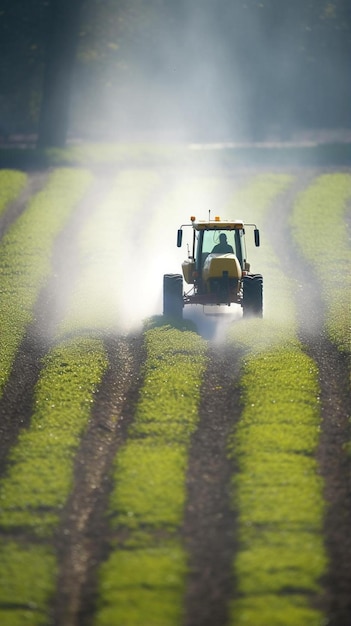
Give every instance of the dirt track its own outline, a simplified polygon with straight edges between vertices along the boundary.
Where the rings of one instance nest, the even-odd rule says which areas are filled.
[[[226,452],[228,437],[240,416],[240,395],[235,383],[238,379],[239,369],[239,356],[234,349],[215,346],[210,348],[208,354],[210,361],[204,378],[201,396],[199,426],[192,440],[187,482],[187,493],[188,497],[183,528],[185,544],[189,553],[189,565],[190,571],[185,606],[185,626],[209,626],[226,623],[229,598],[233,596],[235,585],[233,578],[232,565],[236,545],[235,528],[236,522],[230,499],[230,480],[235,468],[233,463],[228,460]]]
[[[58,626],[89,626],[94,608],[96,571],[108,548],[108,534],[104,518],[110,488],[109,471],[114,456],[127,435],[127,428],[131,421],[140,383],[140,366],[143,360],[142,337],[105,337],[111,364],[99,392],[91,424],[83,440],[76,460],[74,490],[62,515],[61,525],[56,540],[60,571],[58,592],[53,609],[53,625]],[[225,455],[226,437],[240,415],[239,394],[233,383],[238,373],[239,355],[209,342],[210,361],[203,385],[199,427],[192,440],[187,480],[188,498],[182,535],[190,556],[190,573],[185,603],[185,626],[225,626],[229,599],[235,587],[231,572],[232,557],[235,552],[235,516],[229,505],[229,481],[233,468]],[[317,363],[320,373],[322,420],[322,431],[318,457],[321,472],[326,482],[326,499],[330,503],[325,524],[326,542],[331,565],[325,584],[326,592],[322,604],[329,617],[329,626],[350,626],[351,622],[351,492],[351,463],[342,446],[351,440],[350,424],[349,365],[323,336],[321,325],[312,327],[306,321],[313,315],[322,321],[322,307],[317,282],[309,280],[310,289],[298,290],[299,333],[306,350]],[[37,308],[37,322],[30,328],[18,354],[13,372],[0,405],[1,431],[1,459],[5,460],[9,448],[15,440],[20,428],[28,424],[31,412],[33,387],[40,371],[40,360],[50,343],[51,327],[44,332],[47,307],[51,309],[57,284],[64,280],[74,255],[74,238],[80,223],[89,212],[89,207],[83,207],[58,241],[54,258],[54,278],[42,293]],[[301,285],[306,272],[293,249],[288,233],[286,218],[294,193],[288,193],[279,204],[272,207],[278,227],[272,237],[272,242],[282,261],[284,270]],[[308,177],[298,183],[301,188],[307,183]],[[95,191],[98,195],[104,191],[101,187]]]

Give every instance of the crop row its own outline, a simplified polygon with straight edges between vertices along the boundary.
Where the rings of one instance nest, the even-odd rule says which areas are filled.
[[[351,326],[350,322],[351,314],[351,256],[349,242],[349,234],[345,224],[346,211],[349,207],[351,196],[351,175],[342,173],[332,173],[317,177],[312,185],[298,196],[290,222],[293,237],[306,261],[311,264],[320,285],[320,289],[326,309],[326,327],[330,338],[342,351],[350,353],[351,341]]]
[[[318,444],[320,419],[318,390],[318,370],[297,340],[292,285],[279,268],[279,261],[267,244],[263,244],[264,262],[256,266],[265,274],[265,307],[268,319],[257,329],[254,322],[248,325],[245,332],[237,326],[231,331],[235,345],[242,344],[246,332],[246,356],[241,382],[243,406],[242,419],[229,444],[228,454],[235,456],[240,471],[233,479],[233,505],[239,513],[239,551],[233,566],[237,583],[237,598],[232,604],[232,624],[281,624],[279,623],[319,624],[322,618],[321,613],[310,605],[310,595],[317,596],[320,590],[320,578],[326,570],[327,564],[322,534],[324,512],[323,485],[319,476],[315,455]],[[134,519],[133,508],[146,514],[144,497],[135,498],[134,493],[140,486],[140,475],[155,476],[152,467],[162,467],[162,455],[152,458],[153,464],[149,463],[145,454],[146,473],[138,472],[138,463],[118,464],[115,493],[115,515],[121,526],[129,527],[129,538],[122,547],[119,543],[102,571],[102,595],[98,623],[103,624],[118,616],[134,625],[142,622],[140,614],[149,608],[156,623],[178,623],[173,609],[176,596],[181,603],[182,580],[186,574],[186,557],[179,552],[173,567],[168,562],[169,572],[174,572],[173,589],[167,607],[167,594],[163,593],[163,602],[156,602],[154,592],[164,578],[155,574],[164,572],[156,553],[150,550],[145,554],[148,544],[147,531],[142,537],[140,519]],[[274,196],[289,186],[292,177],[276,176],[262,176],[246,189],[235,193],[235,203],[260,222]],[[158,511],[163,502],[169,502],[165,510],[173,511],[165,486],[161,490],[155,479],[147,500]],[[179,468],[166,484],[177,484],[177,476],[184,470],[179,458]],[[124,598],[133,602],[135,613],[128,612]],[[155,393],[153,412],[157,415],[158,398]],[[123,505],[129,510],[119,517]],[[167,557],[163,555],[162,565],[167,565]],[[171,579],[167,578],[168,590],[172,587]],[[128,493],[133,493],[134,500],[128,500]],[[277,314],[277,300],[281,306]],[[145,566],[145,576],[141,574]]]
[[[117,456],[113,472],[114,486],[109,505],[110,526],[114,536],[110,556],[101,568],[98,612],[95,623],[99,626],[114,624],[144,624],[146,615],[153,626],[180,623],[187,565],[187,558],[179,536],[186,496],[185,479],[190,439],[197,425],[201,383],[206,360],[205,354],[206,344],[197,334],[165,326],[147,331],[145,335],[147,357],[143,374],[144,382],[127,443]]]
[[[108,362],[101,341],[84,338],[66,341],[52,350],[45,360],[43,371],[35,391],[35,407],[29,430],[22,432],[10,455],[8,470],[0,485],[0,526],[2,535],[0,569],[0,620],[8,626],[21,626],[28,623],[34,626],[48,623],[48,604],[55,590],[57,573],[56,555],[52,546],[52,540],[73,481],[73,461],[83,432],[89,419],[96,389]]]
[[[297,624],[302,625],[320,624],[321,614],[310,606],[309,594],[319,592],[318,579],[324,572],[326,564],[322,538],[323,508],[322,484],[318,475],[315,454],[318,442],[319,415],[317,370],[315,365],[304,352],[295,335],[296,327],[292,284],[282,272],[279,261],[268,242],[268,231],[265,225],[269,203],[263,200],[274,186],[274,178],[262,177],[260,185],[250,188],[251,204],[255,208],[253,218],[262,224],[262,270],[265,277],[265,320],[246,322],[244,329],[237,325],[230,328],[229,339],[246,352],[242,367],[242,375],[239,383],[242,397],[242,417],[229,442],[229,453],[235,460],[239,471],[233,478],[233,505],[238,512],[238,530],[239,548],[233,566],[237,584],[236,597],[231,606],[231,623],[236,626],[247,624]],[[280,190],[287,188],[291,180],[286,179]]]
[[[34,306],[41,288],[44,286],[51,270],[51,252],[54,239],[63,227],[76,204],[87,190],[91,180],[90,174],[85,171],[58,170],[53,172],[44,188],[30,200],[29,205],[24,212],[5,234],[1,241],[0,250],[0,289],[2,296],[0,306],[0,323],[1,329],[0,362],[1,367],[0,382],[0,396],[8,379],[16,353],[28,327],[34,318]]]
[[[277,342],[274,328],[264,323],[264,328],[258,328],[256,322],[249,322],[244,337],[239,337],[238,331],[232,331],[232,340],[246,350],[240,383],[243,409],[241,419],[231,438],[229,451],[238,466],[238,473],[233,479],[233,506],[238,510],[239,520],[238,536],[239,550],[234,563],[234,570],[237,583],[237,598],[232,604],[232,623],[236,626],[247,624],[299,624],[303,625],[320,624],[322,617],[310,604],[310,597],[316,597],[321,590],[319,580],[326,570],[327,565],[322,533],[325,506],[323,502],[323,483],[319,475],[316,457],[320,426],[318,372],[314,363],[303,351],[301,345],[288,334],[284,341]],[[262,344],[262,329],[265,336],[266,348]]]
[[[116,458],[113,475],[115,485],[110,499],[109,514],[112,537],[110,556],[100,570],[96,624],[122,623],[143,624],[146,614],[153,625],[178,624],[181,617],[187,569],[187,558],[179,536],[186,496],[185,479],[190,438],[197,425],[201,381],[205,363],[205,342],[197,335],[186,330],[182,331],[166,326],[148,330],[145,334],[147,357],[143,373],[144,382],[127,442]],[[222,187],[219,180],[211,179],[206,182],[188,177],[169,191],[155,210],[151,220],[146,220],[143,232],[145,243],[140,242],[140,258],[145,250],[161,253],[170,246],[165,236],[160,242],[160,234],[171,224],[179,224],[179,207],[192,205],[200,192],[208,203],[219,191],[225,199],[229,192],[227,181]],[[174,243],[174,228],[170,234]]]
[[[115,260],[116,237],[120,237],[120,221],[116,212],[116,203],[123,201],[126,205],[126,213],[137,211],[144,197],[151,189],[155,181],[137,174],[132,178],[125,174],[118,177],[107,198],[81,231],[77,247],[78,252],[76,260],[80,267],[79,287],[72,285],[66,314],[57,330],[58,343],[46,356],[41,374],[35,390],[35,408],[29,429],[21,434],[10,455],[7,472],[0,484],[0,527],[3,535],[12,537],[11,541],[2,540],[0,566],[0,616],[8,626],[22,625],[27,622],[32,625],[47,624],[49,604],[55,590],[57,574],[56,555],[51,544],[58,527],[62,511],[73,485],[73,463],[82,435],[88,424],[94,402],[94,394],[108,365],[103,339],[98,337],[99,331],[110,332],[112,314],[109,294],[111,285],[104,279],[103,268]],[[138,175],[140,184],[144,179],[144,196],[135,185]],[[97,285],[99,289],[99,307],[95,306]],[[95,274],[100,263],[101,274]],[[27,564],[30,577],[25,574]],[[45,207],[50,207],[50,197]]]
[[[1,608],[1,621],[9,626],[26,623],[47,624],[47,602],[55,589],[57,571],[56,556],[52,547],[52,539],[57,527],[62,509],[72,485],[73,461],[82,434],[90,416],[94,393],[107,365],[105,351],[101,341],[83,337],[63,341],[46,356],[41,376],[35,390],[35,405],[29,429],[21,433],[9,456],[7,471],[0,485],[0,524],[2,532],[0,568]],[[29,304],[33,305],[41,287],[50,274],[50,259],[52,243],[92,179],[87,173],[64,170],[55,172],[42,192],[33,197],[27,210],[17,221],[2,242],[10,251],[6,254],[8,284],[33,283],[27,313],[28,321],[32,314]],[[28,250],[27,257],[39,267],[36,281],[32,279],[31,265],[17,264],[23,249]],[[18,324],[18,313],[14,310],[14,317],[8,321],[8,335],[11,336],[11,325]],[[17,296],[21,298],[22,292],[17,292]],[[23,323],[22,333],[26,330]]]
[[[228,454],[236,459],[240,471],[233,477],[232,502],[239,515],[239,550],[233,565],[237,593],[231,609],[232,624],[282,624],[282,615],[291,615],[291,624],[318,624],[322,616],[308,605],[308,596],[319,591],[318,579],[326,566],[321,531],[324,509],[321,484],[315,460],[319,426],[318,371],[297,340],[292,289],[279,268],[279,261],[265,242],[260,257],[253,256],[253,269],[265,274],[265,320],[239,323],[228,332],[228,340],[245,350],[241,380],[243,415],[228,444]],[[0,484],[0,528],[11,540],[2,543],[0,566],[0,616],[8,626],[46,624],[57,571],[56,556],[50,544],[72,485],[74,458],[90,416],[96,390],[109,364],[101,335],[117,327],[124,289],[112,287],[125,272],[124,257],[120,259],[125,238],[136,223],[134,219],[158,183],[158,178],[141,171],[119,175],[110,194],[83,228],[77,245],[80,257],[80,280],[72,291],[67,313],[58,330],[58,344],[47,356],[35,393],[36,403],[29,430],[22,434],[11,453],[7,474]],[[174,626],[180,623],[187,571],[187,557],[179,537],[186,497],[185,477],[191,436],[197,426],[202,377],[206,364],[206,342],[194,333],[165,326],[145,330],[146,359],[139,401],[126,444],[120,449],[113,468],[114,485],[108,510],[111,538],[110,554],[99,572],[99,596],[96,625],[114,624],[143,625],[147,613],[153,626]],[[262,221],[273,199],[290,185],[292,177],[274,175],[257,177],[234,196],[235,206],[240,206],[243,219]],[[191,196],[190,189],[199,189],[188,180],[180,194],[178,188],[164,200],[175,219],[183,221],[183,199]],[[147,241],[155,241],[154,225],[165,222],[160,209],[144,227]],[[215,181],[214,188],[223,188],[223,205],[231,206],[228,186]],[[291,314],[280,318],[276,312],[278,299]]]
[[[22,172],[13,170],[0,170],[0,215],[5,212],[10,202],[16,198],[24,187],[26,183],[27,179],[27,175]]]
[[[181,605],[187,570],[186,556],[182,551],[171,551],[167,561],[165,530],[172,530],[171,517],[177,505],[178,515],[175,519],[179,527],[184,505],[184,478],[187,461],[178,456],[174,463],[173,452],[178,437],[173,431],[171,419],[175,420],[180,433],[179,419],[185,428],[187,422],[174,401],[175,415],[171,409],[173,405],[169,396],[177,400],[176,390],[183,381],[181,370],[172,372],[166,361],[168,354],[168,329],[166,327],[153,331],[157,339],[156,364],[152,361],[152,377],[148,376],[149,358],[144,366],[147,372],[139,406],[143,406],[143,394],[147,393],[148,404],[151,408],[148,429],[141,421],[143,440],[135,445],[133,438],[136,433],[140,438],[137,407],[136,424],[131,430],[125,460],[123,451],[118,458],[111,514],[119,523],[116,527],[116,548],[102,570],[100,602],[101,606],[97,620],[97,624],[120,623],[141,624],[146,611],[153,624],[178,624],[180,618],[179,609]],[[263,179],[257,180],[257,191],[263,209],[274,197],[290,183],[291,178],[274,177],[266,184]],[[162,537],[162,561],[159,560],[159,552],[149,539]],[[154,439],[160,430],[166,440],[161,449],[155,444]],[[284,568],[293,570],[296,562],[290,562],[294,555],[289,553]],[[312,615],[305,605],[302,610],[293,612],[297,615]],[[117,537],[125,537],[124,529],[129,528],[128,539],[121,544]],[[239,567],[239,585],[243,583],[244,576]],[[155,447],[150,455],[148,447],[150,439]],[[184,385],[182,397],[187,397],[188,385]],[[166,458],[172,467],[172,472],[167,471]],[[237,605],[234,606],[235,624],[237,623]],[[270,606],[267,617],[275,617]],[[168,567],[169,575],[165,579],[164,566]],[[308,484],[313,489],[315,485],[312,479]],[[287,336],[285,327],[280,338]],[[164,367],[171,375],[164,376]],[[252,187],[249,187],[248,198],[252,194]],[[191,379],[201,385],[201,379]],[[165,442],[170,450],[164,452]],[[298,355],[304,364],[304,355]],[[280,341],[275,336],[275,341],[280,346]],[[159,414],[164,416],[161,424]],[[155,533],[154,524],[159,530]],[[244,189],[241,193],[244,200]],[[175,338],[171,339],[176,346]],[[174,550],[174,541],[171,545]]]
[[[113,623],[141,626],[148,614],[149,623],[155,626],[175,625],[180,623],[188,568],[187,557],[179,537],[186,498],[186,486],[185,481],[191,435],[197,427],[201,384],[206,361],[205,354],[206,343],[192,332],[172,329],[166,325],[146,332],[147,357],[144,370],[144,382],[126,446],[120,451],[116,460],[114,478],[115,484],[110,503],[111,526],[115,533],[115,540],[110,557],[101,569],[99,603],[96,625],[103,626]],[[224,211],[231,197],[230,188],[217,179],[208,180],[205,190],[203,181],[190,179],[178,185],[166,198],[169,220],[179,206],[191,204],[194,209],[194,199],[199,191],[209,204],[217,193],[221,192]],[[158,214],[163,214],[161,207]]]
[[[18,443],[12,450],[7,474],[1,483],[1,525],[3,532],[20,538],[3,546],[5,556],[0,576],[3,582],[2,612],[9,624],[20,624],[25,617],[35,624],[46,623],[50,597],[54,591],[57,568],[55,555],[50,545],[53,534],[57,528],[61,511],[72,485],[72,466],[81,435],[88,421],[93,403],[93,393],[107,365],[102,341],[90,336],[98,331],[110,332],[118,317],[118,307],[113,307],[114,290],[111,300],[111,282],[107,280],[106,268],[115,281],[119,278],[124,268],[116,252],[134,223],[132,217],[141,207],[157,182],[154,176],[133,172],[120,175],[107,198],[97,209],[96,214],[86,221],[77,243],[80,280],[77,286],[73,287],[65,318],[57,329],[62,340],[47,356],[36,390],[36,410],[33,415],[30,429],[20,436]],[[23,576],[23,566],[29,559],[32,564],[30,570],[33,575],[30,581]],[[11,561],[11,594],[5,570]],[[173,459],[173,465],[184,453],[184,445]],[[174,358],[187,361],[194,372],[190,357],[178,356]],[[21,490],[24,477],[29,477],[25,490]],[[178,427],[184,434],[186,429],[179,423]],[[67,408],[72,406],[71,421]],[[5,599],[11,596],[12,602],[7,604]],[[63,339],[69,333],[70,340]],[[201,342],[195,335],[194,341]],[[122,205],[123,211],[117,211]],[[172,334],[172,343],[176,340]],[[45,570],[46,576],[40,576]]]
[[[310,608],[306,599],[312,590],[318,590],[317,579],[323,571],[325,560],[321,536],[321,531],[323,508],[320,482],[317,476],[315,460],[310,463],[307,479],[304,473],[306,469],[301,461],[301,452],[308,456],[315,452],[318,432],[318,399],[316,395],[316,369],[312,362],[307,358],[294,338],[294,327],[289,326],[286,319],[284,325],[277,334],[277,328],[269,333],[270,341],[265,346],[263,361],[268,372],[273,371],[272,381],[276,387],[267,390],[268,398],[262,414],[271,415],[271,402],[276,404],[277,423],[270,424],[269,418],[266,427],[269,444],[275,452],[274,458],[263,478],[262,503],[267,493],[271,496],[268,500],[268,522],[265,536],[270,538],[265,555],[270,557],[260,579],[260,584],[250,588],[248,582],[253,573],[262,563],[262,546],[264,542],[263,532],[254,543],[255,532],[250,537],[250,541],[242,541],[245,548],[239,554],[234,565],[239,592],[245,599],[233,604],[233,623],[238,624],[247,620],[247,605],[252,603],[252,589],[254,588],[259,601],[249,614],[253,624],[259,619],[263,604],[268,603],[268,609],[259,623],[279,623],[285,611],[291,612],[293,622],[297,619],[307,624],[320,619],[319,613]],[[126,618],[124,597],[129,598],[128,589],[132,595],[135,612],[130,618],[132,623],[139,624],[143,610],[147,608],[155,623],[177,623],[170,608],[168,622],[166,621],[167,609],[164,602],[156,603],[153,592],[161,580],[148,574],[149,570],[155,574],[157,570],[157,553],[149,551],[148,566],[145,571],[145,576],[141,574],[143,561],[137,562],[140,555],[140,546],[137,542],[137,554],[135,559],[119,547],[117,551],[121,558],[111,557],[112,565],[106,565],[103,571],[106,581],[102,583],[105,592],[102,596],[107,606],[101,610],[101,624],[108,623],[113,617],[120,616],[122,623]],[[140,472],[130,459],[130,469],[122,465],[123,470],[131,474],[135,484],[128,478],[126,482],[128,489],[120,490],[116,486],[116,510],[124,506],[123,497],[133,503],[129,508],[130,517],[129,528],[138,528],[140,521],[135,522],[133,507],[138,509],[138,492],[145,486],[140,484]],[[255,187],[250,187],[250,205],[255,204],[259,214],[269,203],[277,192],[282,191],[292,180],[287,178],[273,178],[268,181],[263,178],[257,181],[257,194],[255,203]],[[248,485],[248,502],[239,496],[235,501],[244,520],[246,515],[256,531],[255,512],[249,510],[256,487],[254,479]],[[302,590],[289,601],[287,593],[284,600],[269,602],[275,594],[284,591],[287,579],[295,578],[292,587],[298,588],[299,575],[302,571],[303,577]],[[147,493],[156,510],[167,501],[168,507],[163,506],[164,511],[172,510],[165,486],[162,491],[158,487],[158,481],[153,481],[153,493]],[[284,562],[272,573],[272,568],[279,560],[278,556],[282,548],[282,542],[272,542],[276,530],[278,534],[286,532],[288,527],[290,543],[284,554]],[[269,519],[272,509],[272,495],[280,489],[281,497],[276,502],[278,519],[283,520],[285,515],[292,521],[292,525],[287,522],[284,528],[274,527],[274,521]],[[307,538],[311,547],[309,555],[314,554],[313,564],[298,558],[299,552],[296,546],[304,544]],[[299,524],[294,524],[294,502],[292,497],[301,490],[301,500],[304,504],[300,513]],[[287,398],[279,401],[279,368],[283,368]],[[162,467],[161,456],[152,458],[152,466],[143,460],[148,469],[144,474],[154,476],[151,467]],[[295,426],[296,416],[302,412],[300,432],[296,434],[294,439],[291,432]],[[286,451],[292,454],[286,456],[291,463],[284,464],[278,478],[276,471]],[[293,304],[286,281],[282,280],[286,291],[284,302],[288,305]],[[314,494],[310,514],[304,519],[308,497]],[[276,434],[275,428],[281,426],[282,436],[278,444],[274,446]],[[290,483],[291,490],[285,499],[281,486]],[[182,568],[173,570],[181,578],[186,570],[186,560]],[[137,586],[148,587],[149,593],[137,593]],[[301,370],[304,374],[305,383],[304,388],[300,390],[300,378]],[[153,397],[153,412],[157,414],[158,397]],[[273,263],[279,278],[285,278],[279,274],[279,265],[275,258]],[[272,356],[266,346],[270,344],[277,345]],[[311,406],[305,407],[306,397],[310,397],[312,392]],[[153,598],[153,609],[151,613],[147,597]],[[249,456],[243,439],[241,452]],[[245,482],[243,472],[238,475],[238,483]],[[118,573],[118,565],[122,560],[123,575]],[[122,529],[128,518],[128,513],[122,517]],[[140,510],[145,510],[145,500],[139,493],[139,499],[144,503]],[[262,459],[267,462],[267,450],[263,450]],[[122,473],[119,478],[120,484],[124,485],[125,480]],[[251,363],[253,368],[259,368],[254,358]],[[295,402],[294,413],[290,411],[292,402]],[[290,423],[284,432],[285,419]],[[251,569],[247,570],[247,564],[251,560]],[[252,395],[247,398],[251,407]],[[240,493],[235,482],[235,493]],[[295,380],[295,384],[292,388],[289,382]],[[258,432],[253,432],[253,442]],[[293,469],[293,479],[288,473]],[[312,521],[311,529],[305,528]],[[250,347],[253,351],[257,342]],[[177,489],[173,495],[176,501]],[[148,498],[148,508],[152,509]],[[265,385],[269,387],[266,376]],[[243,190],[241,202],[245,196]],[[262,336],[260,332],[256,339]],[[242,385],[245,386],[245,376]],[[174,377],[171,382],[175,385]],[[250,499],[250,485],[252,489]],[[288,341],[288,346],[283,344]]]

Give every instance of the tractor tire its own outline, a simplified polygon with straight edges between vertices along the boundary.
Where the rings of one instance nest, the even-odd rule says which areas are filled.
[[[243,282],[243,317],[254,317],[263,318],[263,279],[262,275],[257,274],[255,275],[249,275],[244,277]]]
[[[183,279],[181,274],[166,274],[163,278],[163,312],[164,316],[175,319],[182,319],[183,311]]]

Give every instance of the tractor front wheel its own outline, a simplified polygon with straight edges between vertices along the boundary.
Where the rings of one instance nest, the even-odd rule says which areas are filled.
[[[163,315],[175,319],[182,319],[183,305],[183,279],[181,274],[166,274],[163,278]]]
[[[255,275],[249,275],[244,277],[243,282],[243,317],[256,317],[263,318],[263,279],[262,275],[257,274]]]

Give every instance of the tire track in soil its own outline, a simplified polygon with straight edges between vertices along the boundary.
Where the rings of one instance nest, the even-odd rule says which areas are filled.
[[[108,538],[110,534],[106,514],[112,483],[110,473],[117,450],[126,440],[128,428],[132,420],[141,382],[139,373],[141,364],[145,358],[142,335],[131,337],[115,337],[108,340],[106,344],[110,365],[97,394],[91,421],[76,457],[74,487],[63,513],[61,525],[55,542],[59,563],[59,572],[57,594],[54,603],[53,626],[87,626],[92,623],[97,597],[97,569],[107,557],[109,550]]]
[[[330,565],[324,583],[326,596],[322,601],[324,609],[329,617],[328,626],[351,626],[351,533],[351,460],[344,446],[351,441],[351,427],[349,419],[351,412],[348,359],[340,355],[334,346],[326,340],[322,343],[306,343],[307,351],[318,365],[320,374],[322,427],[317,457],[325,484],[325,497],[328,505],[324,527],[326,549],[329,557]]]
[[[42,365],[42,359],[45,355],[46,349],[45,345],[40,341],[35,339],[37,333],[36,324],[29,326],[26,335],[19,349],[8,381],[5,386],[3,394],[0,399],[0,478],[6,470],[7,460],[10,449],[16,442],[21,428],[28,427],[32,413],[34,389],[39,377]]]
[[[209,364],[203,380],[199,412],[200,418],[199,426],[192,439],[187,477],[187,500],[183,530],[184,541],[189,555],[189,573],[187,583],[184,626],[224,626],[228,620],[229,602],[235,590],[232,565],[236,547],[236,515],[231,505],[232,493],[231,479],[235,470],[234,463],[227,458],[227,446],[228,438],[240,416],[241,410],[239,389],[236,385],[239,376],[240,364],[240,354],[232,348],[219,344],[212,344],[209,348]]]
[[[325,544],[329,561],[329,569],[322,583],[324,588],[323,595],[320,599],[320,608],[327,614],[328,626],[350,626],[351,622],[351,487],[351,457],[346,452],[345,447],[351,440],[351,425],[349,419],[351,413],[350,364],[348,358],[339,352],[325,335],[323,328],[325,309],[317,279],[311,266],[300,257],[291,239],[288,219],[298,192],[303,190],[311,181],[313,177],[327,172],[319,170],[300,175],[299,181],[278,201],[272,207],[271,213],[268,217],[267,224],[275,224],[274,236],[271,242],[278,254],[286,274],[296,281],[296,300],[299,338],[304,346],[306,353],[316,362],[319,372],[319,381],[321,392],[321,431],[317,457],[321,474],[325,483],[324,493],[327,505],[324,527]]]

